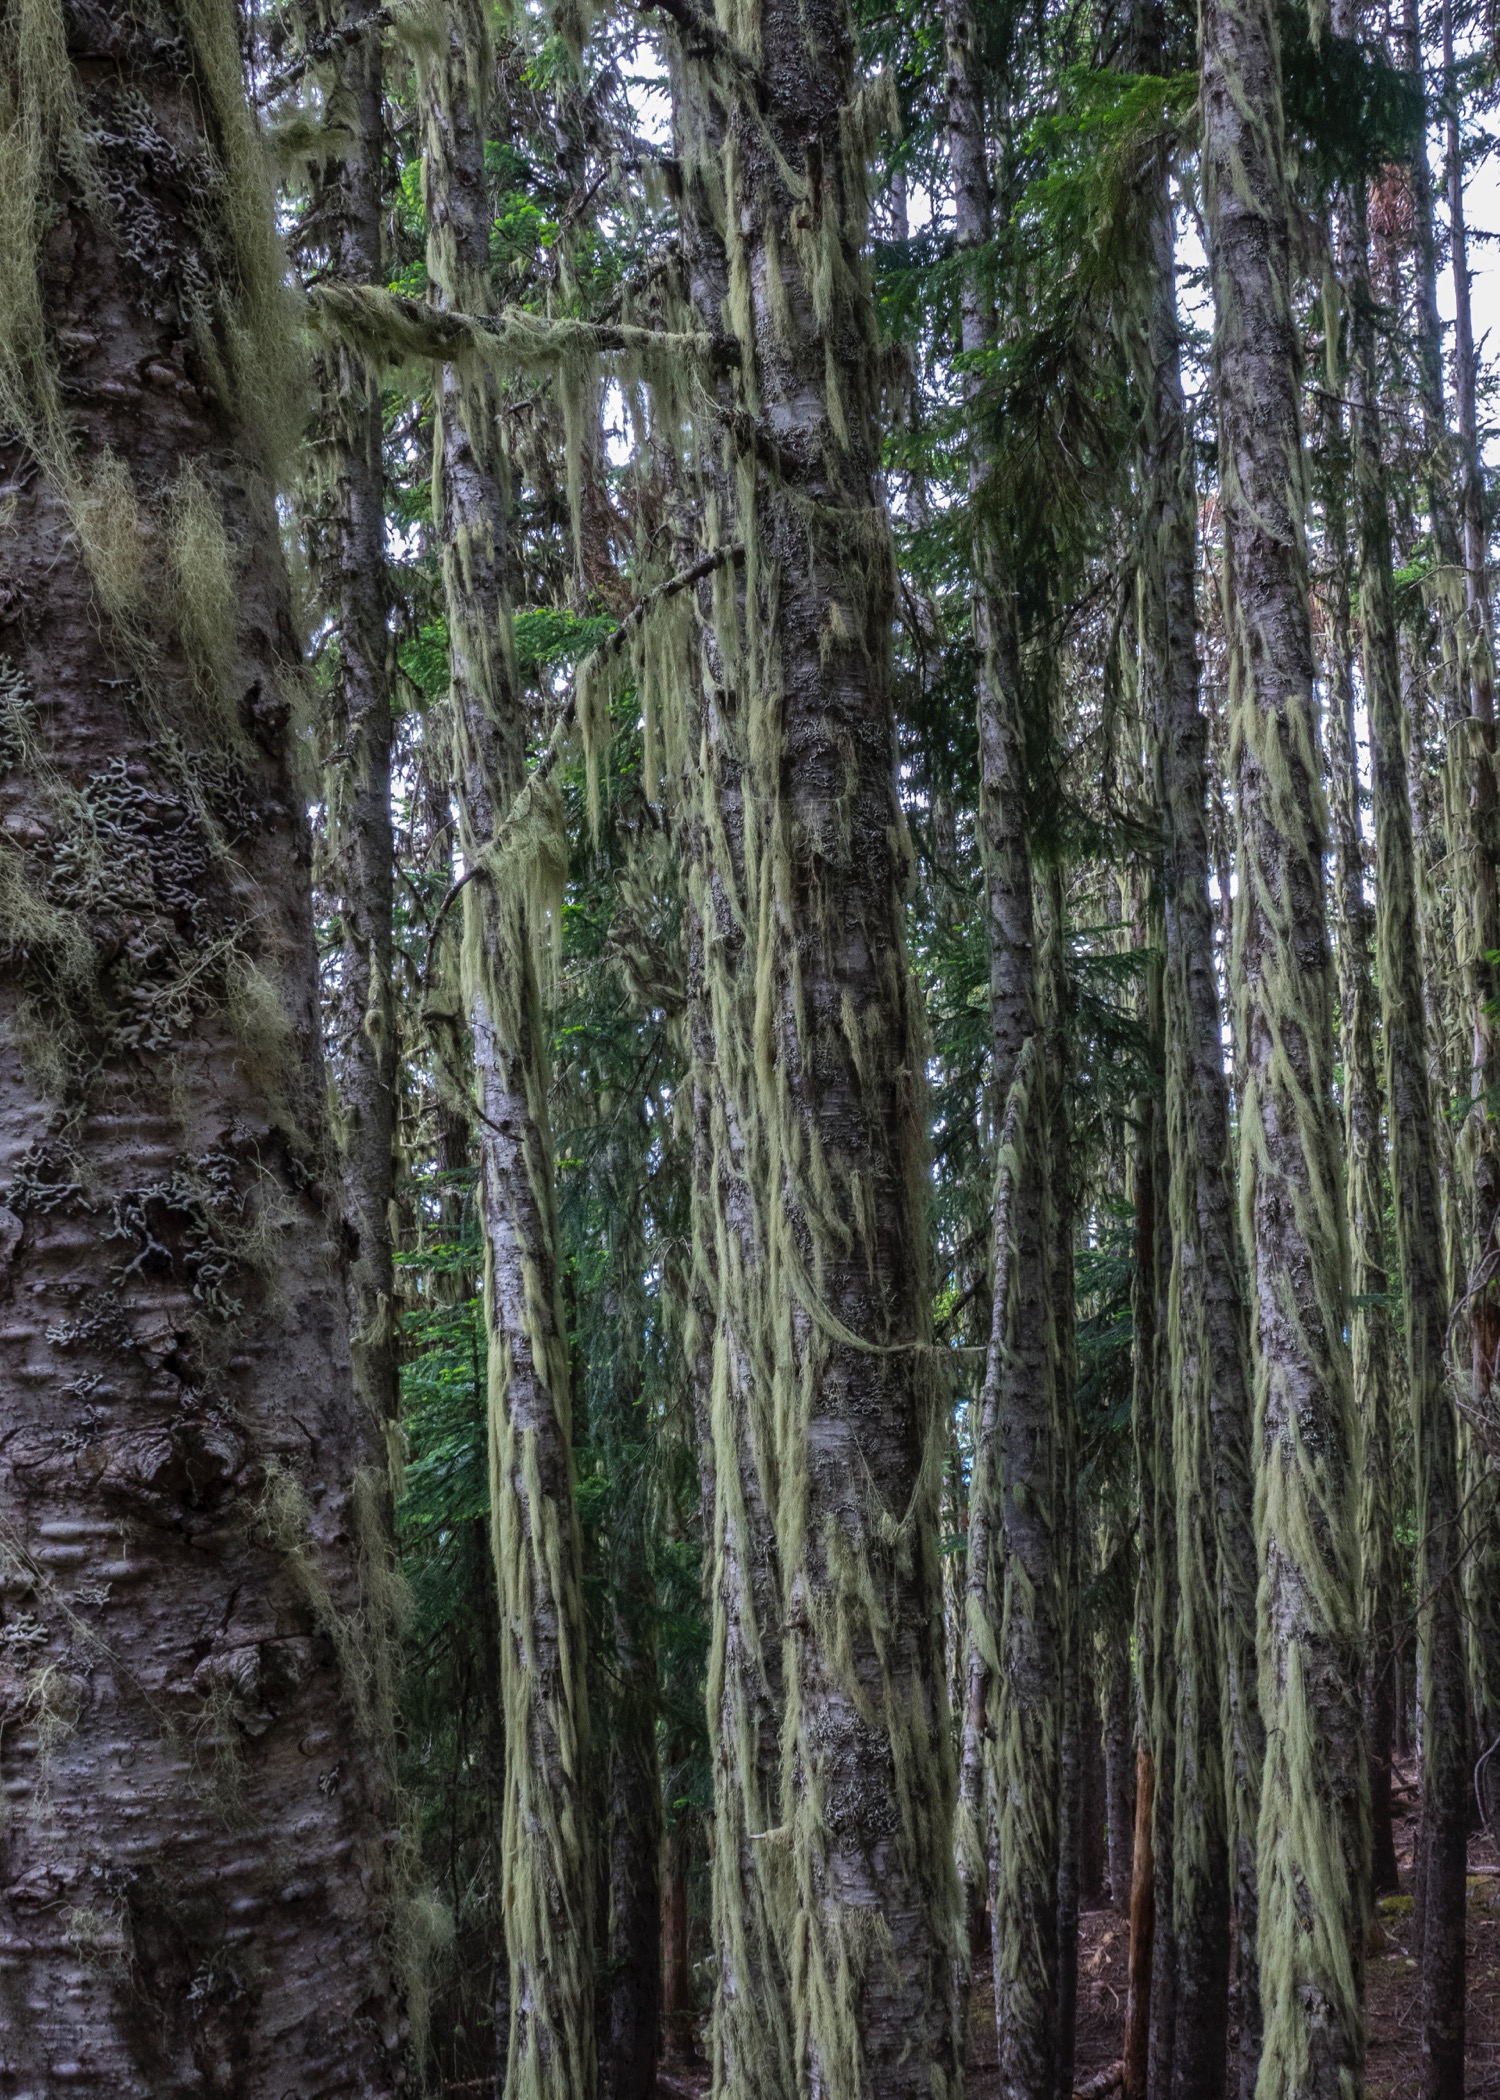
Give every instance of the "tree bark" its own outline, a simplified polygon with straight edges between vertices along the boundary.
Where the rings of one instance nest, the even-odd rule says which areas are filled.
[[[1305,496],[1278,49],[1268,0],[1207,0],[1201,19],[1205,197],[1212,287],[1238,837],[1235,970],[1243,1064],[1240,1128],[1242,1208],[1251,1263],[1260,1566],[1259,1657],[1267,1752],[1259,1833],[1260,1958],[1265,2034],[1257,2091],[1264,2100],[1333,2100],[1363,2080],[1363,1931],[1368,1873],[1368,1797],[1360,1729],[1355,1434],[1345,1327],[1347,1293],[1339,1134],[1332,1090],[1331,967],[1323,898],[1323,829],[1305,538]]]
[[[684,695],[683,858],[688,871],[688,1018],[695,1139],[693,1205],[694,1362],[700,1367],[699,1436],[712,1619],[707,1705],[715,1807],[711,1851],[714,1994],[711,2024],[714,2092],[774,2100],[797,2085],[790,1948],[776,1913],[774,1881],[786,1865],[781,1844],[786,1604],[776,1520],[779,1468],[765,1236],[769,1157],[755,1061],[756,884],[750,700],[736,633],[726,650],[723,627],[739,628],[746,608],[736,579],[720,576],[702,596],[699,689]],[[674,121],[683,189],[681,220],[693,309],[720,330],[729,298],[729,262],[712,187],[725,150],[723,114],[696,71],[673,54]],[[702,443],[695,463],[710,536],[737,522],[732,472],[713,434]],[[726,418],[737,406],[727,373],[720,373],[718,396]]]
[[[1448,1302],[1444,1223],[1440,1199],[1428,1056],[1389,520],[1383,468],[1375,336],[1363,191],[1355,191],[1342,230],[1350,308],[1348,389],[1354,477],[1365,692],[1370,721],[1376,858],[1376,951],[1380,982],[1394,1205],[1405,1309],[1406,1356],[1416,1474],[1418,1623],[1427,1693],[1423,1765],[1423,1844],[1426,1856],[1422,1979],[1424,2091],[1428,2100],[1463,2094],[1468,1708],[1462,1640],[1462,1572],[1456,1411],[1446,1365]]]
[[[1500,1077],[1500,972],[1494,959],[1500,948],[1500,788],[1497,784],[1494,691],[1494,629],[1487,568],[1488,530],[1477,412],[1478,365],[1474,339],[1464,193],[1464,155],[1454,67],[1452,7],[1445,0],[1442,17],[1447,123],[1446,169],[1455,314],[1454,365],[1465,573],[1464,653],[1470,719],[1450,726],[1447,833],[1460,908],[1457,947],[1470,1034],[1467,1126],[1464,1132],[1468,1186],[1461,1196],[1467,1247],[1471,1422],[1464,1440],[1466,1527],[1471,1544],[1465,1564],[1469,1670],[1479,1755],[1500,1735],[1500,1422],[1496,1408],[1496,1368],[1500,1358]],[[1500,1769],[1491,1757],[1480,1785],[1492,1826],[1500,1831]]]
[[[599,2057],[599,2100],[652,2100],[661,2039],[662,1936],[660,1931],[661,1789],[656,1740],[658,1692],[654,1633],[646,1618],[650,1601],[639,1596],[616,1602],[614,1613],[617,1683],[610,1771],[608,1990],[601,2026]]]
[[[8,1828],[0,1877],[0,2076],[16,2091],[125,2096],[395,2095],[401,2083],[401,2004],[381,1948],[409,1932],[391,1770],[389,1577],[381,1429],[358,1405],[349,1359],[337,1204],[318,1177],[324,1126],[307,833],[287,722],[300,665],[279,543],[271,440],[295,415],[290,316],[228,0],[161,5],[149,30],[125,12],[45,3],[0,21],[0,99],[8,220],[0,324],[0,477],[6,487],[0,637],[4,721],[0,1112],[3,1662],[0,1677]]]
[[[355,1372],[366,1402],[380,1420],[394,1420],[398,1400],[391,1209],[394,1194],[396,1034],[392,987],[394,850],[390,803],[392,723],[381,386],[378,377],[342,347],[331,352],[321,375],[320,470],[331,492],[336,522],[322,577],[337,639],[325,784],[328,831],[327,880],[338,917],[338,959],[332,1001],[337,1130],[352,1241],[349,1268]],[[331,104],[345,119],[339,158],[325,170],[324,214],[331,229],[329,267],[334,279],[361,286],[384,283],[382,239],[385,133],[383,39],[373,28],[340,44],[332,64]],[[374,0],[343,0],[340,26],[350,30],[379,12]]]
[[[1364,1643],[1362,1701],[1371,1797],[1373,1893],[1393,1893],[1398,1882],[1391,1808],[1393,1677],[1400,1575],[1396,1546],[1392,1373],[1394,1345],[1384,1247],[1385,1197],[1383,1106],[1375,1056],[1370,958],[1373,916],[1365,899],[1349,617],[1348,549],[1341,483],[1334,480],[1327,495],[1325,526],[1332,552],[1329,688],[1334,701],[1329,740],[1335,863],[1335,910],[1344,1091],[1344,1123],[1352,1272],[1351,1347],[1354,1394],[1362,1431],[1359,1527],[1362,1572],[1361,1621]]]
[[[1041,1030],[1021,673],[1014,616],[994,530],[976,530],[974,616],[979,666],[980,816],[990,948],[992,1090],[1000,1131],[994,1228],[993,1317],[970,1494],[966,1698],[960,1757],[960,1860],[966,1863],[966,1914],[972,1939],[981,1898],[978,1860],[988,1862],[1000,2093],[1027,2096],[1054,2090],[1068,2051],[1058,2022],[1065,1986],[1059,1889],[1063,1863],[1063,1769],[1066,1693],[1061,1437],[1047,1268],[1051,1077]],[[945,13],[948,137],[958,249],[974,257],[961,290],[961,343],[966,352],[978,351],[995,336],[995,315],[984,272],[993,216],[975,20],[966,0],[950,0]],[[982,505],[988,463],[977,449],[971,463],[971,492]]]
[[[570,1370],[559,1286],[545,1053],[535,953],[545,896],[525,871],[491,867],[463,891],[462,978],[475,1062],[488,1347],[492,1529],[498,1579],[506,1760],[503,1853],[511,2015],[506,2090],[529,2100],[590,2100],[595,2082],[592,1891],[589,1868],[586,1755],[588,1731],[580,1540],[573,1499]],[[447,364],[438,371],[433,505],[447,605],[458,829],[466,868],[481,865],[526,776],[525,719],[512,670],[505,548],[508,519],[492,377]],[[478,0],[452,0],[440,45],[424,53],[421,78],[429,273],[439,305],[483,313],[489,306],[489,205],[483,173],[487,27]],[[545,871],[549,841],[536,846]]]
[[[1135,1737],[1128,1622],[1110,1633],[1105,1659],[1104,1675],[1104,1737],[1109,1893],[1114,1910],[1128,1914],[1133,1875],[1136,1781]]]
[[[1153,1771],[1149,1752],[1144,1746],[1137,1751],[1133,1860],[1129,1900],[1128,1990],[1123,2049],[1122,2100],[1147,2100],[1155,1911],[1155,1886],[1152,1841],[1153,1823]]]
[[[1256,1555],[1254,1546],[1247,1324],[1240,1275],[1209,876],[1206,794],[1207,726],[1199,704],[1195,606],[1196,508],[1190,434],[1182,400],[1171,199],[1164,166],[1154,171],[1147,373],[1149,510],[1143,534],[1143,666],[1156,750],[1156,790],[1163,831],[1164,991],[1171,1258],[1168,1321],[1178,1552],[1176,1834],[1173,1847],[1173,1911],[1179,1969],[1172,2093],[1215,2100],[1226,2082],[1231,1896],[1238,1927],[1241,1967],[1239,2093],[1250,2100],[1259,2059],[1255,1842],[1264,1747],[1255,1662]]]
[[[889,687],[890,556],[879,486],[873,393],[874,315],[865,270],[864,139],[875,112],[856,113],[851,25],[840,0],[756,0],[705,53],[684,35],[683,59],[725,111],[722,148],[705,127],[684,142],[689,185],[714,162],[715,226],[729,259],[729,318],[740,348],[736,523],[746,548],[743,609],[723,593],[714,607],[722,660],[740,663],[746,714],[746,897],[752,907],[756,1048],[748,1062],[766,1171],[755,1174],[776,1464],[774,1524],[786,1618],[780,1825],[751,1835],[781,1856],[768,1870],[775,1937],[790,1961],[799,2082],[827,2100],[923,2094],[958,2075],[952,2007],[954,1889],[947,1840],[952,1797],[936,1530],[938,1403],[927,1291],[922,1083],[916,1009],[902,948],[900,893],[909,851],[897,799]],[[717,333],[722,308],[701,317]]]

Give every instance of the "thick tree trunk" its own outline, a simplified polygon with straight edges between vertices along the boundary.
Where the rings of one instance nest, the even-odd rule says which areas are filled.
[[[740,347],[736,525],[746,547],[743,624],[731,592],[715,601],[722,661],[739,664],[746,724],[745,896],[753,907],[755,1143],[766,1165],[754,1178],[776,1468],[774,1522],[784,1600],[786,1713],[779,1827],[746,1834],[781,1855],[768,1877],[776,1939],[790,1961],[800,2084],[828,2100],[873,2090],[897,2100],[957,2079],[952,2012],[951,1760],[941,1659],[941,1582],[936,1553],[938,1401],[926,1281],[925,1172],[917,1015],[902,948],[900,893],[908,850],[896,795],[889,689],[890,567],[874,433],[874,315],[864,271],[866,137],[874,111],[856,119],[851,25],[839,0],[761,0],[738,15],[723,45],[683,52],[726,109],[722,148],[703,125],[685,140],[686,181],[716,160],[717,229],[729,257],[729,313]]]
[[[330,351],[322,376],[321,470],[331,492],[335,523],[323,580],[337,638],[325,786],[328,816],[328,884],[338,917],[339,946],[332,1004],[338,1131],[352,1241],[349,1270],[355,1372],[365,1400],[380,1420],[394,1419],[397,1403],[393,1254],[389,1212],[394,1192],[396,1037],[392,984],[394,849],[390,804],[392,725],[380,381],[342,347]],[[372,30],[347,38],[334,58],[331,104],[344,119],[340,158],[328,169],[324,206],[332,233],[331,274],[355,285],[381,285],[385,130],[382,38]],[[376,0],[343,0],[340,28],[377,14]]]
[[[558,1275],[545,1056],[535,957],[541,899],[524,874],[501,868],[463,891],[462,981],[473,1040],[481,1163],[479,1205],[486,1252],[492,1523],[498,1577],[506,1758],[503,1850],[511,2015],[506,2089],[529,2100],[590,2100],[595,2078],[592,1909],[586,1788],[587,1704],[579,1536],[573,1498],[570,1374]],[[525,779],[525,721],[511,666],[505,563],[506,511],[492,379],[447,365],[438,372],[433,504],[447,605],[459,836],[467,868],[481,862]],[[440,47],[426,52],[421,77],[429,272],[439,304],[482,313],[490,303],[484,148],[485,18],[477,0],[453,0]]]
[[[1202,12],[1203,163],[1212,280],[1238,840],[1235,971],[1244,1077],[1240,1119],[1242,1204],[1251,1261],[1260,1562],[1259,1655],[1267,1753],[1259,1833],[1260,1948],[1265,2036],[1257,2091],[1263,2100],[1334,2100],[1363,2081],[1363,1932],[1368,1874],[1367,1784],[1361,1736],[1354,1417],[1345,1329],[1347,1292],[1338,1122],[1332,1092],[1332,984],[1323,895],[1323,829],[1304,529],[1305,496],[1277,39],[1269,0],[1208,0]]]
[[[0,551],[4,952],[0,970],[0,1142],[3,1644],[0,1696],[8,1819],[0,1887],[0,2076],[12,2090],[168,2100],[169,2096],[394,2095],[401,2083],[398,1997],[379,1950],[408,1936],[389,1764],[390,1668],[384,1450],[351,1379],[337,1206],[318,1178],[325,1133],[305,826],[287,726],[299,659],[279,545],[268,432],[295,414],[282,275],[228,0],[161,5],[149,31],[126,12],[39,2],[0,18],[0,145],[8,218],[0,304],[0,476],[9,494]]]

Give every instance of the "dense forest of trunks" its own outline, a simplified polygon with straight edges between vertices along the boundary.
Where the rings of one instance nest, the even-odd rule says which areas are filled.
[[[1462,0],[594,0],[0,0],[0,2098],[491,2094],[511,2100],[1072,2100],[1477,2099],[1494,2087],[1500,1765],[1500,906],[1487,368],[1465,209],[1500,92],[1495,20]],[[1379,2028],[1395,1961],[1411,1969],[1399,2065]]]

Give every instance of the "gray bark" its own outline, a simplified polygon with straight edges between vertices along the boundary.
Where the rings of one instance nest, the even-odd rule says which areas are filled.
[[[390,1208],[394,1192],[396,1035],[391,976],[394,849],[390,804],[392,723],[380,382],[343,349],[332,352],[321,376],[322,466],[336,518],[322,578],[338,642],[327,735],[328,884],[338,917],[338,959],[331,1010],[339,1136],[350,1230],[351,1325],[356,1375],[366,1402],[381,1419],[393,1418],[398,1404]],[[331,230],[330,270],[335,279],[362,286],[383,283],[381,226],[384,182],[384,62],[381,36],[374,28],[339,44],[332,66],[331,106],[347,121],[341,156],[325,170],[324,217]],[[345,0],[339,27],[352,30],[380,12],[372,0]]]
[[[785,1727],[779,1827],[756,1835],[783,1851],[770,1890],[779,1941],[789,1952],[801,2082],[822,2100],[923,2094],[958,2075],[950,2004],[954,1894],[946,1842],[952,1790],[936,1543],[937,1391],[929,1353],[920,1057],[915,1006],[902,948],[900,893],[909,851],[897,802],[888,673],[892,570],[879,484],[873,394],[874,318],[863,258],[866,206],[850,22],[839,0],[763,0],[701,46],[684,32],[683,55],[724,109],[723,148],[700,128],[684,158],[718,166],[717,230],[728,251],[731,319],[740,344],[737,526],[745,544],[743,683],[747,730],[746,894],[754,901],[758,1124],[770,1171],[756,1176],[777,1438],[774,1524],[785,1600]],[[739,618],[716,606],[726,662],[740,649]]]
[[[486,1256],[492,1523],[498,1581],[506,1772],[502,1843],[511,2017],[506,2089],[528,2100],[591,2100],[595,2079],[592,1902],[586,1757],[588,1726],[580,1541],[573,1496],[570,1371],[559,1284],[545,1051],[535,955],[539,901],[515,869],[490,870],[463,891],[463,986],[473,1045],[481,1168],[479,1206]],[[525,716],[511,666],[506,565],[506,504],[493,379],[445,365],[439,374],[433,503],[448,614],[458,831],[467,868],[479,864],[526,778]],[[440,305],[483,310],[489,299],[489,211],[484,175],[485,16],[475,0],[453,0],[441,48],[425,56],[422,84],[430,276]]]
[[[8,493],[0,566],[6,933],[0,972],[0,1296],[0,1560],[5,1843],[0,1879],[0,2079],[14,2092],[134,2096],[394,2095],[400,2084],[400,2001],[379,1949],[396,1916],[400,1856],[388,1760],[389,1614],[362,1578],[387,1575],[381,1432],[355,1399],[336,1202],[319,1177],[325,1140],[306,833],[287,724],[298,664],[262,412],[290,409],[279,259],[241,86],[232,9],[160,5],[150,29],[119,9],[37,6],[23,51],[12,10],[0,25],[0,104],[12,172],[26,122],[75,104],[84,135],[63,172],[43,153],[8,197],[10,261],[38,292],[25,357],[13,357],[29,316],[12,275],[0,308],[0,479]],[[66,393],[68,432],[47,414],[53,384]]]
[[[1258,1851],[1264,2044],[1257,2090],[1264,2100],[1332,2100],[1363,2080],[1363,1925],[1368,1874],[1368,1797],[1360,1728],[1355,1436],[1346,1331],[1347,1285],[1339,1131],[1332,1091],[1332,978],[1323,893],[1324,839],[1304,529],[1305,491],[1275,20],[1266,0],[1208,0],[1201,17],[1204,180],[1213,292],[1233,760],[1237,809],[1236,981],[1243,1092],[1240,1117],[1242,1209],[1251,1264],[1260,1567],[1259,1658],[1267,1753]]]

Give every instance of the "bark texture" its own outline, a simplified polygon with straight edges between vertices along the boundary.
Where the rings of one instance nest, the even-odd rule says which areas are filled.
[[[1339,1132],[1332,1090],[1332,975],[1323,898],[1324,831],[1304,533],[1305,493],[1278,54],[1273,14],[1265,0],[1208,0],[1201,17],[1205,197],[1213,293],[1230,671],[1231,761],[1237,804],[1236,970],[1243,1087],[1240,1121],[1242,1207],[1251,1266],[1260,1566],[1259,1661],[1267,1750],[1259,1832],[1260,1951],[1265,2034],[1257,2091],[1263,2100],[1329,2100],[1360,2086],[1363,2074],[1363,1930],[1368,1872],[1368,1797],[1360,1731],[1355,1432],[1345,1326],[1347,1295]]]
[[[786,1606],[775,1521],[780,1477],[764,1246],[768,1170],[755,1055],[755,841],[750,707],[740,639],[747,612],[740,587],[721,571],[703,607],[697,678],[684,705],[682,825],[689,898],[689,1029],[694,1122],[694,1360],[700,1367],[699,1434],[712,1617],[707,1701],[715,1803],[711,1868],[715,1983],[711,2032],[715,2092],[769,2100],[796,2089],[796,2019],[791,1992],[791,1951],[777,1919],[775,1884],[787,1861],[770,1838],[781,1818]],[[729,302],[729,260],[713,197],[725,149],[724,108],[707,93],[700,70],[677,60],[672,74],[684,189],[682,221],[691,308],[723,331]],[[738,518],[735,476],[714,432],[695,460],[712,539]],[[727,418],[738,406],[726,372],[716,397]]]
[[[334,1073],[350,1232],[351,1323],[356,1375],[367,1403],[381,1419],[394,1419],[397,1403],[391,1204],[394,1192],[396,1034],[392,987],[394,848],[391,815],[391,673],[384,533],[383,423],[379,376],[341,346],[329,352],[320,375],[321,473],[335,520],[323,561],[323,582],[337,634],[336,674],[331,698],[325,778],[328,821],[326,882],[338,915],[339,942],[333,1001]],[[337,48],[329,94],[330,113],[343,120],[341,154],[325,171],[322,212],[331,231],[329,269],[334,280],[362,286],[383,284],[384,62],[381,34],[359,26],[379,12],[374,0],[345,0],[338,26],[351,32]]]
[[[390,1722],[382,1443],[351,1376],[337,1203],[326,1187],[307,836],[287,723],[301,672],[278,536],[269,435],[292,411],[289,316],[228,0],[117,10],[47,2],[0,15],[0,178],[8,223],[0,276],[0,474],[8,490],[0,648],[4,719],[0,1108],[4,1427],[0,1456],[5,1844],[0,1880],[0,2079],[10,2091],[136,2096],[391,2095],[400,2087],[400,2003],[380,1950],[404,1938],[385,1730]]]
[[[1335,853],[1335,902],[1348,1212],[1351,1243],[1351,1360],[1356,1407],[1361,1426],[1360,1540],[1362,1577],[1361,1622],[1364,1641],[1362,1700],[1371,1794],[1372,1894],[1392,1893],[1398,1885],[1390,1800],[1396,1623],[1400,1591],[1396,1538],[1393,1371],[1395,1342],[1389,1305],[1385,1249],[1385,1145],[1382,1098],[1374,1042],[1375,996],[1370,975],[1374,919],[1364,893],[1364,839],[1360,818],[1350,631],[1347,538],[1341,489],[1332,488],[1325,502],[1326,525],[1333,552],[1330,689],[1334,705],[1328,740]]]
[[[1355,198],[1346,255],[1351,300],[1349,384],[1365,690],[1370,720],[1376,862],[1376,949],[1380,980],[1394,1206],[1405,1310],[1406,1357],[1416,1485],[1418,1628],[1424,1690],[1422,2039],[1424,2091],[1430,2100],[1463,2093],[1468,1707],[1463,1648],[1457,1416],[1446,1363],[1448,1277],[1428,1057],[1411,813],[1392,574],[1391,533],[1383,476],[1373,321],[1362,198]]]
[[[506,504],[493,378],[449,365],[438,372],[433,505],[447,602],[458,831],[466,865],[484,872],[463,891],[462,984],[474,1055],[481,1170],[479,1202],[486,1258],[492,1523],[499,1592],[506,1773],[502,1850],[511,2019],[506,2088],[514,2100],[590,2100],[595,2084],[593,1930],[586,1805],[587,1701],[579,1535],[573,1499],[570,1374],[559,1286],[545,1053],[535,951],[559,857],[542,806],[523,855],[497,853],[500,832],[526,779],[525,722],[512,667],[505,562]],[[421,75],[429,272],[439,304],[481,313],[489,308],[489,215],[483,160],[488,48],[484,11],[475,0],[453,0],[439,48],[426,54]]]
[[[1199,704],[1195,601],[1196,507],[1190,436],[1182,398],[1170,194],[1160,166],[1150,220],[1152,298],[1145,361],[1150,412],[1145,467],[1149,492],[1142,558],[1142,669],[1156,753],[1156,791],[1163,832],[1164,996],[1168,1202],[1171,1241],[1167,1349],[1171,1396],[1178,1555],[1176,1823],[1173,1896],[1178,1968],[1173,2094],[1211,2100],[1225,2088],[1231,1900],[1238,1927],[1242,1979],[1238,2089],[1249,2099],[1259,2059],[1255,1842],[1264,1747],[1255,1664],[1255,1557],[1247,1330],[1234,1204],[1220,1006],[1214,960],[1206,800],[1207,725]]]
[[[921,1064],[915,1005],[903,953],[900,902],[909,851],[896,797],[888,675],[892,564],[878,483],[873,394],[874,314],[864,268],[866,159],[886,105],[855,82],[850,20],[839,0],[756,0],[728,11],[706,46],[684,31],[681,54],[724,121],[698,121],[684,143],[690,175],[697,168],[728,260],[727,317],[740,350],[739,395],[728,433],[737,532],[746,546],[743,591],[715,602],[719,652],[742,682],[747,757],[745,916],[752,929],[756,1122],[767,1165],[756,1177],[776,1459],[774,1528],[785,1608],[779,1825],[753,1834],[769,1864],[771,1921],[790,1965],[797,2089],[830,2100],[951,2092],[959,2076],[951,2011],[954,1893],[946,1839],[952,1798],[936,1534],[941,1432],[926,1283]],[[724,325],[721,308],[701,317],[711,333]],[[706,967],[723,964],[705,939]]]
[[[1000,2091],[1008,2096],[1053,2091],[1066,2055],[1060,2017],[1065,1989],[1059,1892],[1063,1855],[1063,1774],[1067,1665],[1064,1605],[1063,1440],[1060,1430],[1049,1268],[1049,1060],[1042,1035],[1025,730],[1013,609],[993,533],[981,523],[976,535],[975,637],[979,664],[980,820],[990,952],[992,1090],[999,1124],[993,1235],[992,1323],[970,1494],[964,1711],[960,1751],[959,1858],[971,1939],[987,1881],[990,1900]],[[965,0],[950,0],[945,12],[948,137],[958,247],[973,257],[961,294],[961,346],[972,353],[993,340],[996,317],[986,278],[993,204],[975,18]],[[970,485],[981,515],[990,463],[976,450]]]

